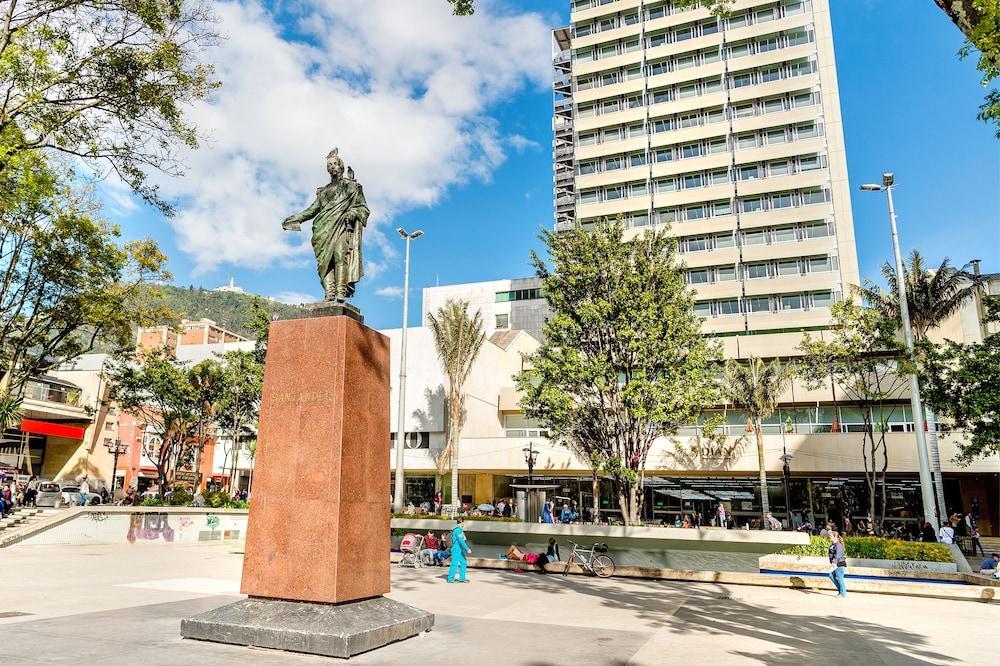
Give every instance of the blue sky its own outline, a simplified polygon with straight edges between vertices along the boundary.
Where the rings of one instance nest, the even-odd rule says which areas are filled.
[[[392,228],[423,229],[426,235],[412,244],[410,324],[419,323],[421,287],[529,275],[528,251],[541,249],[537,231],[551,223],[550,91],[547,86],[549,47],[547,30],[568,20],[568,2],[516,1],[486,3],[473,19],[448,17],[444,0],[421,0],[412,16],[399,17],[398,3],[302,0],[293,14],[248,1],[216,3],[228,41],[217,57],[223,88],[218,97],[196,109],[191,118],[207,130],[206,148],[190,156],[188,176],[163,186],[178,201],[179,217],[170,222],[129,200],[119,189],[109,189],[108,218],[121,223],[127,237],[154,236],[167,252],[176,284],[215,287],[233,278],[248,291],[291,300],[321,296],[306,235],[282,235],[276,230],[283,216],[295,212],[324,181],[323,158],[333,144],[353,164],[373,206],[372,231],[365,237],[369,278],[361,283],[356,303],[373,327],[397,327],[401,321],[402,245]],[[1000,141],[974,116],[984,94],[972,59],[958,61],[962,37],[931,0],[833,0],[833,15],[842,107],[852,185],[875,180],[887,169],[897,174],[897,207],[903,251],[918,247],[932,262],[948,255],[956,265],[980,257],[985,271],[1000,272]],[[891,251],[883,197],[853,190],[853,210],[862,276],[873,276]]]

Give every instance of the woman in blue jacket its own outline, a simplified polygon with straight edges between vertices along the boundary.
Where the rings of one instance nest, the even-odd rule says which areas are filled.
[[[466,553],[471,553],[471,549],[468,545],[465,538],[463,526],[464,518],[459,517],[456,525],[451,534],[451,562],[448,573],[447,579],[449,583],[455,582],[455,576],[457,571],[459,575],[459,582],[468,583],[466,570],[467,566]]]

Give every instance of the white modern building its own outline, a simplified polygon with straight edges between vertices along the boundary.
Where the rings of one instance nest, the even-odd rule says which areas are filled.
[[[782,332],[822,328],[829,322],[829,306],[859,281],[828,0],[735,0],[730,16],[721,20],[703,8],[681,8],[677,2],[629,0],[574,0],[570,26],[554,31],[555,60],[554,162],[556,230],[591,226],[600,219],[622,217],[630,236],[667,225],[678,239],[690,286],[697,290],[697,311],[706,318],[706,331],[723,334]]]

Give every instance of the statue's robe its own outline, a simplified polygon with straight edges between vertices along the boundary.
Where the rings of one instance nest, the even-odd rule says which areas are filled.
[[[339,247],[347,266],[347,297],[353,296],[355,285],[363,275],[363,265],[361,249],[362,232],[370,213],[360,183],[344,178],[335,183],[331,183],[317,189],[317,197],[307,209],[294,217],[295,221],[302,222],[313,219],[312,244],[317,261],[318,273],[321,281],[334,271]]]

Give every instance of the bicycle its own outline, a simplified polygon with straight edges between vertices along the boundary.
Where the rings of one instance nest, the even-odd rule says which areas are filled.
[[[570,567],[579,559],[580,566],[601,578],[608,578],[614,573],[615,565],[612,559],[607,554],[608,548],[606,544],[595,543],[590,549],[581,548],[577,543],[570,541],[574,548],[567,558],[563,576],[568,575]]]

